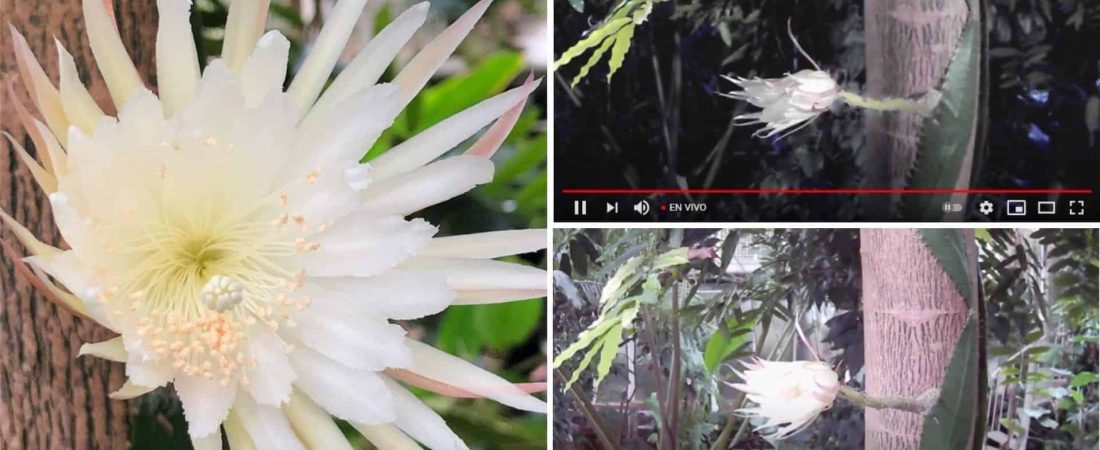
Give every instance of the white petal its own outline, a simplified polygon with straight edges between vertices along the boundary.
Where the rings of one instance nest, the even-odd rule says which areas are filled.
[[[222,434],[219,429],[217,432],[203,438],[192,438],[192,443],[194,450],[222,450]]]
[[[445,119],[396,146],[370,161],[375,177],[380,180],[411,171],[432,161],[456,146],[524,100],[539,84],[527,83],[523,85],[490,98]]]
[[[345,166],[350,163],[359,161],[382,132],[389,127],[401,109],[400,92],[395,85],[382,84],[368,87],[339,102],[328,113],[312,115],[302,123],[298,132],[295,145],[299,153],[299,159],[292,163],[289,168],[304,176],[308,171],[335,165]]]
[[[124,346],[123,337],[119,336],[108,340],[96,343],[84,343],[79,350],[78,356],[91,355],[111,361],[116,362],[124,362],[128,359],[128,354]]]
[[[9,28],[13,43],[13,48],[17,65],[25,87],[53,134],[60,137],[63,144],[66,135],[69,123],[62,106],[59,92],[53,85],[30,49],[24,37],[9,22]]]
[[[268,450],[306,450],[294,432],[286,416],[280,408],[256,404],[247,394],[241,393],[238,397],[232,415],[243,427],[257,449]],[[236,446],[232,450],[238,450]]]
[[[116,25],[108,13],[102,0],[83,0],[83,12],[90,46],[98,66],[114,102],[119,111],[132,94],[144,86],[142,81],[119,36]]]
[[[544,289],[467,289],[465,290],[457,290],[455,300],[451,303],[455,305],[491,304],[546,297],[548,292]]]
[[[453,301],[454,293],[447,285],[443,277],[436,275],[393,270],[371,277],[307,278],[304,291],[316,299],[326,298],[366,313],[389,319],[410,320],[441,312]]]
[[[57,188],[57,179],[52,175],[32,157],[20,143],[12,136],[8,132],[3,132],[3,134],[17,154],[24,165],[31,173],[33,178],[43,192],[50,194],[56,192]]]
[[[490,259],[505,256],[529,253],[544,249],[547,245],[548,234],[546,229],[525,229],[523,230],[507,230],[441,237],[433,238],[426,247],[419,252],[419,256],[434,256]]]
[[[480,396],[486,397],[515,408],[534,412],[545,413],[546,409],[545,402],[525,393],[506,380],[466,361],[415,340],[407,340],[408,344],[413,353],[413,366],[407,370],[421,376],[447,384]]]
[[[125,367],[125,373],[130,380],[139,385],[153,387],[162,387],[172,380],[172,373],[171,366],[164,362],[145,361],[140,354],[131,351]]]
[[[494,122],[492,126],[465,151],[465,155],[477,156],[485,158],[491,158],[504,142],[518,121],[527,102],[526,98],[515,105]],[[533,74],[529,74],[525,84],[533,82]]]
[[[244,65],[258,39],[264,31],[270,0],[234,0],[230,5],[229,12],[226,20],[225,33],[221,57],[234,72],[239,72]]]
[[[65,49],[59,41],[55,40],[59,64],[59,81],[62,106],[71,125],[78,126],[85,134],[91,134],[104,114],[81,81],[72,57]]]
[[[388,367],[404,367],[411,363],[411,357],[408,349],[404,344],[405,330],[376,316],[367,315],[360,311],[347,308],[338,302],[328,301],[323,298],[314,298],[305,310],[295,312],[296,326],[285,328],[282,333],[294,340],[352,369],[380,371]]]
[[[402,108],[410,102],[428,82],[432,76],[453,52],[471,30],[487,9],[491,2],[490,0],[481,0],[424,47],[402,70],[395,78],[393,82],[402,88],[403,97]]]
[[[326,22],[313,47],[300,68],[287,91],[304,112],[314,103],[331,73],[362,12],[367,0],[339,0]]]
[[[335,105],[355,93],[376,83],[399,51],[425,21],[430,2],[421,2],[411,7],[401,14],[370,40],[348,65],[342,69],[336,78],[323,93],[312,109],[309,114],[325,114]]]
[[[494,169],[492,162],[486,159],[472,156],[456,156],[434,162],[402,176],[390,180],[386,183],[376,183],[363,192],[360,210],[380,215],[390,214],[407,215],[465,193],[477,185],[491,181]]]
[[[156,389],[156,387],[136,385],[132,381],[128,379],[121,388],[116,391],[110,393],[108,397],[115,400],[129,400],[143,395]]]
[[[342,219],[323,232],[314,236],[312,241],[321,245],[317,249],[294,256],[291,263],[296,267],[304,269],[307,275],[324,277],[337,276],[369,276],[378,274],[392,268],[414,254],[427,243],[436,231],[435,227],[420,219],[406,221],[399,217],[372,217],[357,211]]]
[[[240,78],[246,106],[253,107],[260,104],[269,93],[276,92],[281,92],[286,75],[286,69],[288,64],[289,42],[278,30],[271,30],[259,39],[253,52],[241,71]]]
[[[286,350],[286,345],[274,332],[262,327],[258,327],[249,334],[248,354],[257,360],[257,368],[247,370],[249,381],[247,388],[252,397],[259,403],[265,405],[277,406],[289,399],[292,389],[292,384],[296,379],[296,375],[290,365]]]
[[[298,348],[290,356],[292,364],[299,376],[296,387],[331,414],[342,419],[358,423],[373,424],[391,422],[396,418],[390,392],[375,372],[366,370],[354,370],[307,348]]]
[[[231,450],[257,450],[252,440],[240,419],[238,414],[235,409],[231,410],[223,425],[225,436]]]
[[[283,407],[293,429],[306,446],[312,449],[339,450],[354,450],[342,432],[329,415],[306,396],[295,391],[287,405]]]
[[[200,75],[197,53],[189,19],[191,0],[157,0],[159,23],[157,31],[155,59],[156,59],[158,91],[166,116],[171,116],[182,109],[192,101]]]
[[[419,445],[395,426],[387,424],[375,425],[366,425],[353,423],[352,425],[369,441],[377,448],[389,450],[416,450],[420,449]]]
[[[524,265],[492,260],[416,256],[402,264],[406,269],[443,275],[453,290],[521,289],[533,289],[545,292],[548,286],[546,270]]]
[[[173,385],[183,406],[185,417],[188,423],[189,434],[194,438],[205,437],[218,430],[220,425],[225,419],[236,397],[237,391],[235,386],[224,386],[217,380],[199,376],[182,375],[175,378]]]
[[[397,383],[387,377],[383,379],[392,393],[397,414],[397,419],[394,424],[404,432],[429,448],[435,450],[456,450],[468,448],[462,440],[455,434],[438,414],[422,402],[414,395]]]

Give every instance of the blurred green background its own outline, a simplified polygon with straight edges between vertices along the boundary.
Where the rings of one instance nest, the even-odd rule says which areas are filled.
[[[549,52],[546,28],[546,2],[530,0],[496,0],[465,41],[372,149],[364,149],[366,161],[443,119],[522,82],[529,72],[540,78],[545,72]],[[439,235],[445,235],[546,226],[546,94],[544,85],[531,96],[523,113],[504,145],[493,158],[496,168],[494,180],[465,195],[417,213],[440,228]],[[546,304],[544,298],[494,305],[453,307],[435,316],[403,323],[410,335],[517,382],[546,380]],[[457,400],[413,389],[423,400],[439,413],[471,449],[533,449],[546,447],[546,415],[519,412],[487,400]],[[173,394],[159,390],[131,402],[132,445],[134,449],[191,449],[180,405]],[[336,3],[332,0],[273,0],[267,28],[280,30],[291,42],[289,82]],[[471,0],[432,0],[427,22],[400,53],[381,81],[388,81],[428,41],[476,2]],[[194,0],[192,22],[201,59],[206,62],[220,54],[228,0]],[[333,76],[389,21],[417,2],[409,0],[369,1]],[[515,261],[545,268],[545,252],[511,258]],[[373,448],[349,426],[342,426],[355,448]],[[457,154],[468,146],[468,142],[452,151]]]

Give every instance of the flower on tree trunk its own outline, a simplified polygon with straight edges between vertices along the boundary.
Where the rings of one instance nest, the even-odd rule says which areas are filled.
[[[742,90],[728,93],[723,95],[734,99],[746,101],[762,109],[758,112],[739,115],[735,119],[738,125],[765,124],[753,136],[768,138],[789,130],[788,134],[804,127],[821,114],[829,110],[830,106],[837,100],[842,89],[826,72],[818,70],[803,70],[793,74],[789,74],[782,78],[766,79],[756,78],[748,79],[723,77],[739,86]]]
[[[436,450],[466,447],[441,418],[396,381],[454,396],[490,398],[515,408],[543,412],[546,404],[527,393],[539,386],[516,386],[469,363],[411,339],[393,320],[409,320],[440,312],[450,305],[512,301],[545,295],[545,271],[493,259],[544,248],[544,230],[522,230],[439,237],[431,223],[404,217],[459,195],[493,178],[491,156],[507,135],[538,82],[532,80],[444,120],[363,165],[358,160],[421,89],[488,8],[488,0],[481,1],[426,46],[388,83],[377,83],[392,59],[425,20],[428,3],[412,6],[373,39],[324,91],[323,89],[366,0],[341,0],[286,91],[282,91],[290,42],[276,31],[263,34],[267,0],[238,0],[231,2],[222,55],[200,72],[189,21],[190,0],[158,0],[157,95],[145,87],[102,0],[84,0],[84,15],[90,46],[119,114],[107,116],[81,83],[71,56],[58,44],[59,84],[56,88],[38,64],[22,36],[12,29],[19,70],[44,123],[15,105],[39,152],[40,163],[12,141],[46,195],[66,245],[59,249],[42,243],[5,212],[0,215],[27,249],[34,283],[55,301],[119,334],[114,340],[84,345],[79,352],[126,364],[127,381],[112,397],[130,399],[171,383],[182,402],[192,440],[197,449],[221,449],[222,428],[232,448],[351,450],[331,416],[346,420],[380,448],[415,448],[414,440]],[[440,157],[491,123],[491,127],[461,156]]]
[[[791,362],[771,361],[755,358],[751,363],[744,363],[746,371],[735,371],[745,382],[730,385],[745,393],[749,401],[755,403],[756,407],[740,408],[737,412],[748,417],[759,417],[765,421],[753,431],[767,428],[773,431],[762,436],[769,439],[781,439],[791,436],[807,426],[823,411],[831,407],[841,387],[836,373],[824,363],[815,361],[795,361]]]

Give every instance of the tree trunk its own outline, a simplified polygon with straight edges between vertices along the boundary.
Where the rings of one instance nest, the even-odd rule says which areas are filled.
[[[13,260],[0,256],[0,427],[0,447],[13,450],[58,450],[123,449],[128,447],[127,403],[108,399],[107,394],[121,386],[124,380],[123,365],[89,357],[75,358],[81,344],[100,341],[113,337],[110,332],[88,320],[77,318],[41,297],[14,270]],[[104,83],[97,70],[86,38],[80,0],[7,1],[0,3],[0,19],[22,32],[47,73],[56,81],[58,72],[54,37],[61,41],[73,56],[92,93],[106,112],[113,111]],[[44,240],[57,245],[60,241],[44,196],[6,141],[0,159],[4,172],[0,181],[0,206]],[[157,17],[153,0],[116,0],[112,6],[124,41],[149,86],[153,86],[155,70],[153,50]],[[0,34],[0,126],[34,154],[33,146],[18,119],[12,103],[20,102],[34,111],[16,67],[10,33],[5,27]],[[17,242],[6,228],[0,235],[8,243]]]
[[[940,86],[970,13],[966,0],[865,0],[866,70],[865,94],[875,97],[916,98]],[[916,160],[918,142],[924,118],[910,113],[867,111],[866,143],[862,158],[865,188],[904,188]],[[865,212],[870,218],[890,219],[899,196],[872,196],[865,199]],[[956,186],[936,186],[936,188],[968,188],[973,154],[972,148],[966,157]],[[965,196],[959,194],[950,200],[965,204]]]
[[[955,288],[955,284],[926,246],[918,231],[913,229],[865,230],[860,234],[863,288],[865,367],[866,390],[871,395],[916,398],[931,388],[940,388],[955,346],[968,318],[968,308],[965,300]],[[888,409],[867,409],[865,413],[865,448],[880,450],[914,450],[919,448],[924,417],[918,414]],[[968,230],[963,232],[970,267],[976,267],[976,249],[973,232]]]

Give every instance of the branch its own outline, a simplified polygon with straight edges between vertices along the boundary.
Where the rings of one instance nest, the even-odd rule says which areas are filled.
[[[925,415],[932,409],[940,395],[940,390],[933,388],[928,389],[919,397],[914,399],[899,397],[875,397],[871,396],[847,386],[841,386],[839,394],[850,401],[858,405],[866,408],[868,407],[876,409],[893,409]]]

